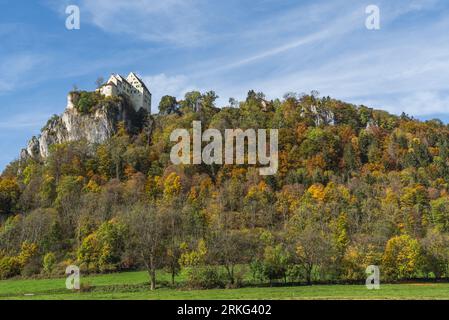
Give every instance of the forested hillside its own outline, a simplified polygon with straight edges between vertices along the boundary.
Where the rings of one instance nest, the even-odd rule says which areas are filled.
[[[255,280],[303,282],[326,281],[356,281],[366,279],[365,270],[368,265],[380,265],[382,280],[449,277],[449,127],[437,120],[421,122],[404,115],[399,117],[362,106],[356,106],[313,93],[309,95],[288,94],[282,99],[267,102],[263,94],[250,91],[245,102],[230,100],[229,107],[217,108],[215,93],[189,92],[182,101],[166,96],[160,102],[160,111],[137,132],[128,132],[123,124],[116,134],[104,143],[94,145],[81,141],[52,145],[48,159],[30,159],[12,162],[4,171],[0,179],[0,278],[40,275],[50,276],[64,273],[66,265],[77,264],[85,274],[136,269],[147,269],[154,287],[156,281],[155,270],[164,268],[173,274],[185,273],[191,287],[241,286],[241,268],[250,269]],[[191,129],[194,120],[201,121],[203,128],[279,129],[279,171],[275,176],[260,176],[256,166],[240,165],[172,165],[170,161],[170,133],[177,128]]]

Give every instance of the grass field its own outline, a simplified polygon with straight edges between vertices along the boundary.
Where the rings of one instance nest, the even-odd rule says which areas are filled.
[[[183,300],[198,299],[246,299],[250,300],[267,299],[449,299],[449,284],[443,283],[390,284],[381,285],[381,290],[368,290],[362,285],[324,285],[285,287],[247,287],[239,289],[189,290],[161,288],[153,292],[149,290],[147,283],[148,277],[146,272],[127,272],[123,273],[92,276],[81,278],[82,284],[88,284],[92,289],[88,292],[71,292],[65,288],[65,279],[13,280],[0,281],[0,299],[86,299],[179,299]],[[163,281],[169,281],[168,275],[160,273],[159,279]]]

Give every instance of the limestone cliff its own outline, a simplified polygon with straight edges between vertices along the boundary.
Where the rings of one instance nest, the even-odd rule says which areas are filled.
[[[29,157],[36,159],[44,159],[48,156],[51,145],[74,141],[85,140],[91,143],[102,143],[116,132],[117,128],[119,122],[124,122],[128,131],[132,131],[137,129],[142,126],[147,114],[142,108],[137,114],[126,100],[120,97],[113,99],[106,99],[97,104],[90,113],[82,113],[74,106],[73,99],[73,94],[69,94],[67,106],[63,114],[59,116],[53,116],[41,131],[40,136],[32,138],[29,142],[27,148],[22,150],[21,155],[21,159]]]

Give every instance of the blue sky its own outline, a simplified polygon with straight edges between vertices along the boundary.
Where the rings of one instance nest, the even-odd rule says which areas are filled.
[[[422,119],[437,117],[449,121],[449,3],[444,0],[337,0],[333,1],[315,0],[123,0],[36,0],[0,0],[0,149],[0,169],[16,157],[32,135],[37,135],[49,116],[63,112],[67,93],[76,84],[80,89],[92,90],[97,76],[108,77],[112,72],[127,75],[129,71],[135,71],[144,79],[153,94],[154,112],[162,95],[168,94],[180,97],[189,90],[215,90],[220,97],[220,104],[225,105],[230,97],[242,99],[250,89],[262,91],[270,98],[281,97],[287,92],[308,92],[316,90],[325,95],[398,113],[405,112]],[[80,6],[81,29],[68,31],[65,27],[65,7],[72,4]],[[367,30],[365,9],[370,3],[380,7],[381,30]]]

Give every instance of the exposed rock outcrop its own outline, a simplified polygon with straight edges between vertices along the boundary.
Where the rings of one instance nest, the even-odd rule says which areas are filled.
[[[94,144],[103,142],[116,133],[118,127],[118,123],[124,121],[127,131],[132,131],[142,126],[148,113],[142,109],[137,114],[134,110],[124,98],[118,98],[113,101],[109,100],[103,102],[96,106],[91,113],[80,113],[74,106],[71,93],[68,97],[67,106],[63,114],[59,116],[53,116],[42,130],[40,136],[32,138],[29,142],[27,148],[22,150],[21,155],[22,160],[28,157],[35,159],[45,159],[49,154],[51,145],[68,142],[84,140]]]
[[[335,115],[333,111],[327,108],[319,107],[315,105],[311,105],[311,106],[307,108],[303,108],[301,114],[302,117],[311,116],[313,119],[316,126],[327,125],[335,125]]]

